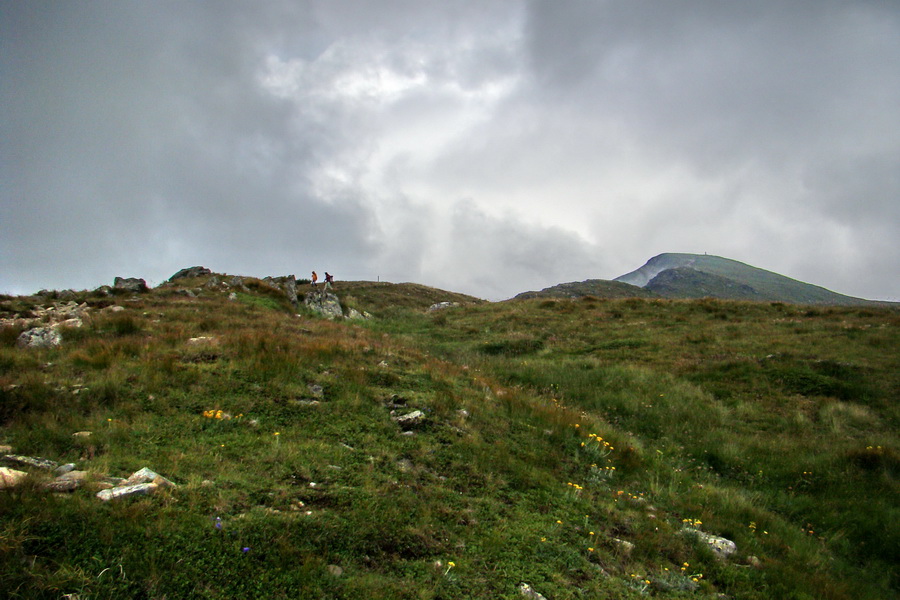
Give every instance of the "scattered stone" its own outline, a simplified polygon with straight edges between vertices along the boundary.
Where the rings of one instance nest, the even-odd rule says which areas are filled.
[[[112,295],[112,288],[107,285],[102,285],[94,290],[94,294],[107,297]]]
[[[235,292],[231,292],[228,297],[228,300],[231,301],[236,301],[237,299],[237,295]]]
[[[161,487],[171,488],[178,487],[174,483],[149,468],[144,467],[130,476],[123,484],[127,486],[151,482]]]
[[[78,479],[58,478],[43,485],[43,488],[48,491],[56,493],[65,493],[72,492],[79,488],[81,483]]]
[[[391,418],[402,428],[407,431],[423,425],[426,418],[425,414],[420,410],[415,410],[415,411],[399,416]]]
[[[399,460],[396,464],[399,471],[403,473],[408,473],[414,471],[414,465],[411,460],[405,458]]]
[[[756,569],[761,569],[763,565],[761,560],[757,557],[752,555],[747,558],[747,565]]]
[[[11,454],[13,451],[13,447],[9,445],[0,445],[0,454]]]
[[[76,470],[76,465],[73,463],[68,463],[63,465],[62,465],[55,469],[54,473],[59,476],[67,474]]]
[[[349,308],[346,318],[350,320],[369,320],[373,318],[371,314],[366,311],[364,311],[361,313],[357,310],[353,308]]]
[[[465,419],[467,419],[470,415],[470,414],[467,410],[463,409],[459,409],[458,411],[457,409],[457,414],[460,418]]]
[[[71,318],[60,322],[54,325],[54,327],[58,327],[79,328],[83,326],[83,320],[80,318]]]
[[[230,287],[239,289],[244,292],[249,292],[250,290],[246,286],[242,277],[236,276],[232,278],[230,283]]]
[[[217,346],[219,342],[218,338],[210,336],[200,336],[198,337],[190,338],[187,340],[187,344],[193,346]]]
[[[298,406],[302,406],[307,407],[312,406],[316,406],[320,404],[320,401],[316,400],[306,399],[300,399],[296,400],[293,400],[291,403]]]
[[[17,346],[21,348],[48,348],[60,346],[62,340],[62,336],[59,331],[52,327],[38,327],[22,332],[17,339]]]
[[[140,278],[129,278],[115,277],[113,288],[117,290],[121,290],[129,292],[140,293],[144,292],[148,290],[145,280]]]
[[[459,303],[446,301],[431,305],[428,309],[428,312],[432,312],[440,310],[459,306]]]
[[[613,538],[612,541],[625,557],[630,556],[633,551],[635,547],[635,544],[626,540],[622,540],[617,538]]]
[[[528,584],[523,582],[519,585],[518,589],[521,595],[526,598],[530,600],[546,600],[546,598],[542,595],[536,591]]]
[[[172,282],[178,279],[187,278],[193,278],[211,274],[212,273],[210,269],[200,266],[195,266],[193,267],[181,269],[168,279],[168,282]]]
[[[80,432],[73,433],[73,437],[78,438],[87,438],[91,436],[93,432],[89,431],[78,431]]]
[[[115,487],[108,489],[102,490],[96,494],[96,497],[104,501],[138,495],[145,495],[153,493],[159,486],[154,483],[140,483],[140,484]]]
[[[2,461],[13,466],[24,467],[32,467],[47,470],[53,470],[59,467],[59,464],[48,459],[37,457],[30,457],[11,454],[3,456]]]
[[[86,480],[88,476],[88,472],[80,470],[73,470],[58,476],[57,479],[65,479],[77,481],[82,482]]]
[[[386,407],[395,409],[400,408],[407,408],[407,399],[396,394],[392,394],[385,402]]]
[[[125,307],[118,305],[112,305],[101,309],[101,312],[106,312],[117,313],[126,310]]]
[[[737,552],[737,547],[734,542],[725,538],[706,533],[690,527],[687,527],[682,530],[685,533],[694,535],[701,541],[709,546],[715,555],[721,559],[726,559],[733,554]]]
[[[307,388],[312,396],[316,398],[323,398],[324,394],[324,389],[321,385],[315,384],[308,384]]]
[[[327,571],[328,569],[329,574],[335,577],[339,577],[343,574],[343,570],[340,566],[331,564],[327,566]]]
[[[0,467],[0,489],[10,489],[18,486],[27,478],[28,474],[25,472],[5,467]]]

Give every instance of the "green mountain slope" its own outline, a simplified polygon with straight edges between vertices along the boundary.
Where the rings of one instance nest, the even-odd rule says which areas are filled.
[[[574,298],[586,296],[592,296],[598,298],[628,298],[635,297],[652,298],[660,296],[654,292],[626,283],[614,281],[595,279],[579,282],[563,283],[537,291],[524,292],[516,295],[514,299],[521,300],[539,298]]]
[[[881,600],[900,593],[900,414],[895,397],[900,385],[900,314],[889,308],[809,307],[753,302],[592,297],[487,303],[418,285],[337,282],[340,303],[373,313],[371,320],[322,319],[297,305],[274,282],[209,275],[138,293],[101,291],[0,298],[0,446],[0,551],[0,590],[8,598],[368,598],[379,599],[522,598],[530,589],[551,600],[681,598]],[[103,500],[144,468],[152,469],[140,496]],[[22,347],[22,334],[40,328],[61,334],[59,345]],[[73,464],[69,476],[15,455]],[[459,301],[459,306],[428,312],[437,301]],[[27,474],[15,485],[12,470]]]
[[[737,300],[765,300],[757,290],[746,284],[740,284],[736,280],[686,267],[678,267],[665,270],[656,275],[643,289],[651,291],[663,297],[670,298],[715,298]]]
[[[706,296],[810,304],[856,306],[886,304],[838,294],[824,288],[799,281],[733,260],[716,256],[692,254],[666,253],[653,258],[640,268],[613,280],[649,289],[669,298],[694,298]],[[690,277],[686,269],[694,270],[698,275]],[[671,269],[680,269],[677,273],[663,274]],[[700,274],[719,278],[716,282]],[[662,275],[663,280],[653,281]]]

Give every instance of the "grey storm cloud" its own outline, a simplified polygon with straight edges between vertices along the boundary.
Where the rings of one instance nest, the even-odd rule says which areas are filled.
[[[260,2],[0,2],[0,292],[27,293],[43,287],[95,287],[121,274],[160,282],[182,267],[199,264],[224,272],[259,276],[327,270],[345,278],[415,281],[495,299],[569,280],[616,277],[662,251],[707,252],[733,258],[854,296],[900,299],[900,271],[895,240],[900,238],[900,71],[900,6],[874,1],[715,2],[555,2],[287,1]]]

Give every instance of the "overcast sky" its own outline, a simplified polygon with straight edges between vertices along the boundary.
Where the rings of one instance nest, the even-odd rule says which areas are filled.
[[[256,276],[332,272],[336,278],[416,282],[496,300],[563,282],[623,275],[663,252],[714,253],[853,296],[900,301],[900,2],[890,0],[612,1],[395,0],[77,1],[0,0],[0,292],[19,294],[48,289],[91,289],[122,275],[160,284],[182,267],[202,265],[219,272]]]

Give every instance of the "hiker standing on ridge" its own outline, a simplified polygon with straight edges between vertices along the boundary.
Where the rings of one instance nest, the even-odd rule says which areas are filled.
[[[315,288],[317,287],[317,283],[318,277],[317,273],[314,271],[312,271],[311,278],[311,285]]]
[[[325,283],[324,288],[325,290],[329,289],[333,289],[333,283],[334,277],[326,271],[325,274]]]

